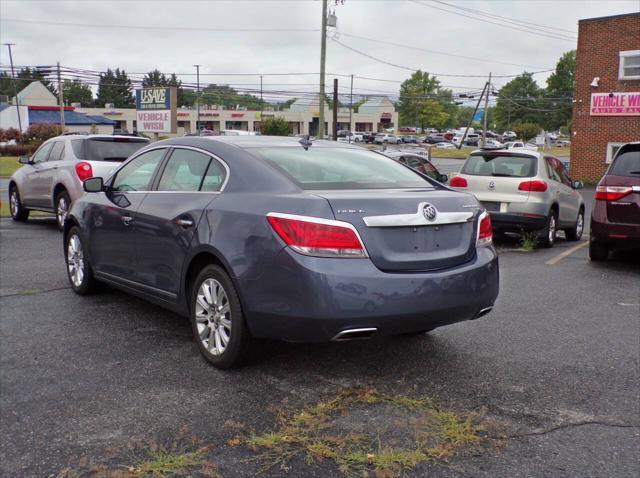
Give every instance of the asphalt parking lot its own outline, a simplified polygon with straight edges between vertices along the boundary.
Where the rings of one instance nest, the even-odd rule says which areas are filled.
[[[110,473],[126,472],[135,455],[159,443],[197,444],[206,447],[207,467],[193,471],[192,476],[249,476],[260,471],[253,450],[234,441],[238,434],[273,430],[282,407],[300,408],[348,389],[367,387],[385,393],[430,397],[440,407],[482,414],[496,432],[485,446],[469,451],[462,449],[448,459],[423,462],[403,473],[408,476],[482,477],[511,476],[639,477],[640,424],[640,256],[622,254],[605,263],[590,263],[585,245],[560,241],[555,248],[521,252],[515,240],[500,244],[501,292],[493,312],[482,319],[442,328],[422,336],[317,345],[266,342],[252,364],[234,372],[224,372],[207,365],[198,352],[187,320],[110,288],[90,298],[74,295],[67,285],[60,235],[51,219],[42,218],[21,225],[5,219],[0,222],[0,362],[1,476],[128,476]],[[301,455],[292,460],[287,476],[339,476],[338,467],[328,459],[310,464]],[[369,411],[380,420],[369,422],[397,426],[377,410]],[[260,476],[283,476],[284,472],[276,466]]]

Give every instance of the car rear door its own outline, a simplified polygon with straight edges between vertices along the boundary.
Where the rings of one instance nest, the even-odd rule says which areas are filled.
[[[90,217],[90,248],[92,263],[97,273],[102,274],[108,279],[123,282],[127,284],[138,282],[134,227],[138,208],[150,189],[162,160],[169,148],[157,148],[142,153],[126,163],[109,182],[107,192],[97,194],[93,206],[89,211]]]
[[[560,212],[559,217],[561,222],[567,225],[573,225],[577,219],[579,208],[582,203],[581,196],[578,192],[574,190],[572,181],[563,163],[558,158],[550,157],[549,160],[556,173],[560,178],[559,194],[560,206]]]
[[[182,270],[195,230],[206,206],[217,198],[227,178],[227,168],[225,164],[206,151],[183,147],[174,147],[164,162],[154,188],[143,200],[137,212],[135,228],[136,255],[139,281],[144,285],[151,288],[160,295],[175,299],[180,291]]]
[[[38,179],[39,189],[41,189],[43,207],[54,208],[53,189],[55,185],[54,183],[57,177],[60,160],[64,154],[65,144],[63,140],[54,141],[51,150],[46,161],[42,163]]]
[[[555,201],[559,206],[558,220],[563,226],[574,221],[577,216],[577,207],[571,205],[571,193],[574,191],[568,186],[563,183],[562,171],[563,167],[559,160],[550,156],[544,157],[550,181],[549,187]]]

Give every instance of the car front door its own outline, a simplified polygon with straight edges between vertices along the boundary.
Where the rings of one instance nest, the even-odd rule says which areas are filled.
[[[159,295],[175,300],[180,291],[182,271],[186,257],[189,253],[191,242],[198,223],[207,205],[216,199],[227,177],[227,169],[223,163],[205,151],[190,148],[174,147],[164,163],[155,186],[143,200],[137,212],[135,234],[137,265],[140,281]]]
[[[106,192],[98,194],[90,211],[90,247],[92,262],[95,271],[110,280],[133,281],[137,280],[134,229],[137,211],[152,184],[159,166],[168,148],[160,148],[147,151],[133,158],[118,170],[107,185]]]
[[[25,206],[38,207],[52,207],[45,204],[45,189],[44,182],[41,176],[54,143],[50,141],[42,145],[31,158],[30,163],[25,166],[26,171],[25,180],[21,188],[20,193]]]

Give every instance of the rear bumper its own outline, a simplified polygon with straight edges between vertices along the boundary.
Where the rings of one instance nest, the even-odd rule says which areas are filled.
[[[606,207],[599,204],[595,204],[592,214],[591,221],[590,240],[593,242],[604,243],[620,247],[640,248],[640,225],[612,223],[606,219]]]
[[[253,336],[303,342],[321,342],[330,340],[341,332],[351,329],[376,329],[377,335],[390,335],[418,331],[452,323],[477,318],[481,310],[492,306],[498,294],[499,286],[498,259],[494,248],[479,248],[475,259],[470,263],[445,271],[418,273],[386,273],[378,270],[369,259],[331,259],[307,257],[285,248],[281,252],[276,263],[260,280],[261,285],[241,284],[248,299],[245,308],[248,325]]]
[[[547,217],[542,215],[525,213],[519,213],[515,214],[511,213],[507,213],[489,212],[493,228],[502,231],[511,231],[518,232],[523,230],[526,231],[536,231],[545,227],[547,219]]]

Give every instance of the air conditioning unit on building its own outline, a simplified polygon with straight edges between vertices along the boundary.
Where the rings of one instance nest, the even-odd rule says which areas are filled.
[[[112,103],[106,103],[105,105],[105,109],[114,109],[115,107],[116,106]]]

